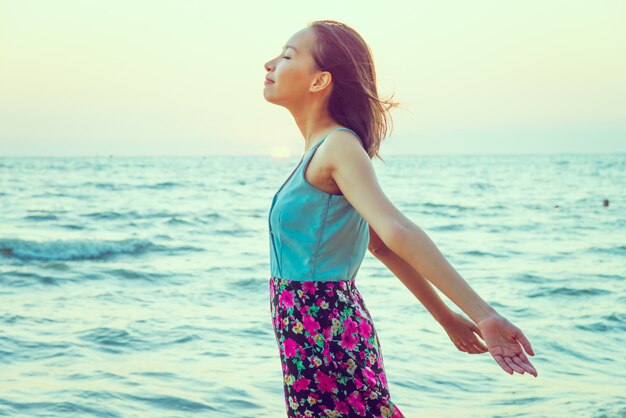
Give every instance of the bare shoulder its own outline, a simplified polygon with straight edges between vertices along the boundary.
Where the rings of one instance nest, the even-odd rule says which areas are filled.
[[[324,162],[328,169],[334,169],[337,164],[344,158],[349,157],[370,160],[358,136],[349,131],[343,129],[330,133],[326,139],[320,148],[320,149],[324,154]]]
[[[383,191],[378,181],[371,159],[363,147],[358,137],[349,131],[339,130],[330,134],[325,141],[324,161],[334,181],[350,204],[358,211],[382,240],[386,242],[392,240],[398,229],[410,222],[393,204]]]

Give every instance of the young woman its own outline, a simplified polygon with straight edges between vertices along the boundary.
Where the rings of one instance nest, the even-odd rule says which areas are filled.
[[[304,138],[304,153],[299,163],[274,196],[268,215],[270,246],[270,310],[283,371],[285,399],[288,417],[404,417],[389,394],[380,343],[370,314],[355,284],[355,277],[367,249],[387,266],[425,306],[442,326],[458,349],[473,354],[488,352],[508,374],[528,372],[536,377],[537,373],[522,349],[534,356],[530,343],[521,331],[482,299],[447,261],[428,235],[397,209],[381,190],[370,158],[378,155],[380,142],[386,135],[388,110],[399,104],[378,98],[374,65],[369,48],[357,32],[339,21],[314,21],[290,38],[279,55],[266,63],[265,100],[290,110]],[[472,322],[449,310],[428,282],[435,285],[470,317]],[[486,347],[477,339],[475,332],[487,343]]]

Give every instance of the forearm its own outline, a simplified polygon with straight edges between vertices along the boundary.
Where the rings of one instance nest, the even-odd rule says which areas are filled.
[[[443,323],[450,317],[451,311],[437,293],[430,283],[415,269],[387,247],[384,244],[377,249],[372,251],[372,254],[384,264],[411,292],[424,306],[439,323]]]
[[[411,221],[410,224],[398,228],[394,236],[385,238],[387,247],[440,290],[476,323],[497,311],[492,307],[477,294],[446,259],[435,244],[425,232]]]

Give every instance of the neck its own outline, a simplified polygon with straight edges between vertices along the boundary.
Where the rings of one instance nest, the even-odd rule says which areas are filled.
[[[340,126],[328,113],[326,103],[317,101],[303,105],[301,108],[295,110],[289,109],[304,139],[304,150],[303,154],[305,154],[320,140],[330,131]]]

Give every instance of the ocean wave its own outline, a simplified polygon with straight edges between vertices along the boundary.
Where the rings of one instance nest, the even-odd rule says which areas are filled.
[[[164,247],[155,244],[148,240],[138,239],[129,239],[114,241],[92,240],[64,240],[38,241],[15,239],[0,239],[0,255],[11,258],[16,258],[22,260],[89,260],[101,260],[124,254],[138,255],[153,251],[161,251]]]

